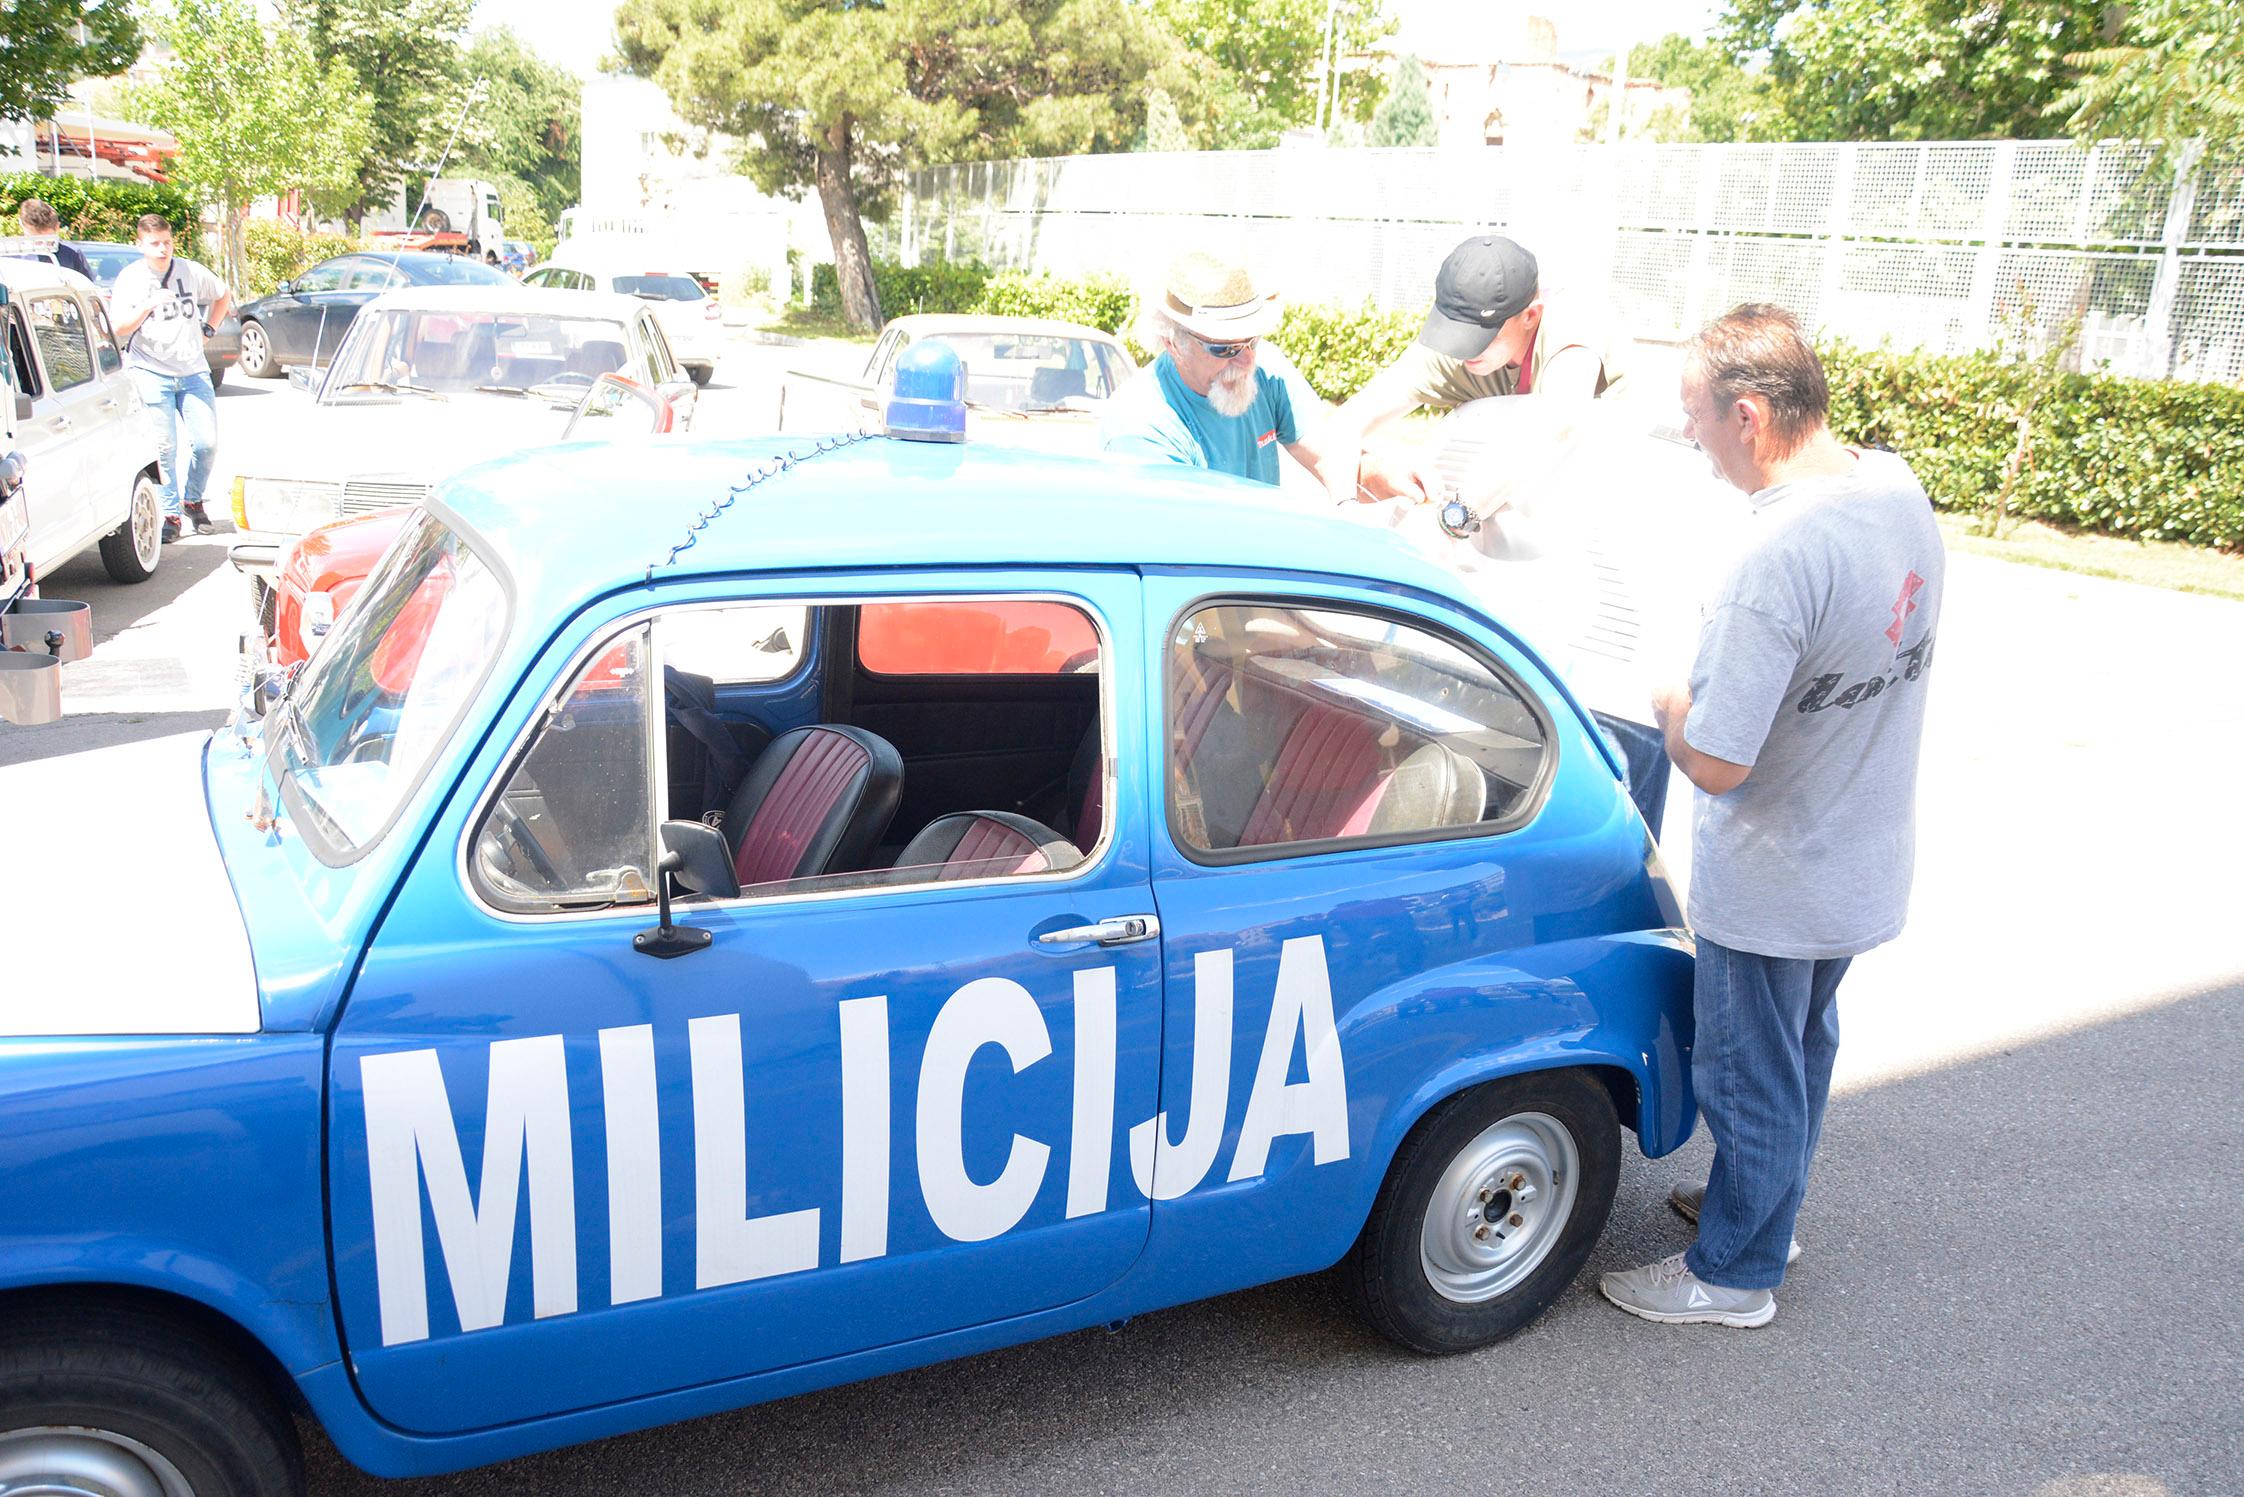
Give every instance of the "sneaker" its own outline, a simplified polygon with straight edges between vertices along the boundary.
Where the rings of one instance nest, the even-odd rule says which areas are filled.
[[[1694,1186],[1675,1186],[1667,1198],[1672,1210],[1695,1226],[1699,1219],[1706,1187],[1701,1184]],[[1802,1254],[1802,1248],[1795,1236],[1789,1244],[1786,1262],[1788,1266],[1798,1261]]]
[[[162,544],[169,545],[179,540],[183,532],[183,523],[181,517],[166,517],[163,522],[160,540]]]
[[[205,506],[200,503],[185,503],[183,507],[185,521],[195,534],[202,535],[214,534],[217,528],[208,515]]]
[[[1623,1311],[1654,1322],[1685,1324],[1716,1324],[1742,1328],[1759,1327],[1773,1319],[1777,1309],[1771,1290],[1740,1290],[1709,1284],[1696,1277],[1685,1265],[1685,1254],[1679,1253],[1640,1268],[1601,1276],[1600,1288],[1605,1297]]]

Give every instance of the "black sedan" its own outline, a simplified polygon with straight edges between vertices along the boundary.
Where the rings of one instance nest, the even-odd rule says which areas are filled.
[[[240,370],[248,378],[279,378],[288,364],[322,364],[333,354],[360,308],[385,291],[410,286],[466,284],[512,284],[511,278],[498,268],[465,257],[429,252],[360,252],[334,257],[316,264],[272,293],[240,306]]]
[[[144,258],[136,244],[101,241],[69,241],[85,258],[105,298],[112,290],[118,275],[126,266]],[[232,312],[217,325],[212,336],[205,340],[204,350],[210,379],[214,387],[222,383],[226,370],[236,364],[240,349],[240,322]]]

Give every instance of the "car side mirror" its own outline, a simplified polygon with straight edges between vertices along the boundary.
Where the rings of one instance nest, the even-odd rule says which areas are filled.
[[[14,415],[16,420],[23,421],[31,419],[34,413],[32,400],[29,395],[19,390],[14,395]]]
[[[740,892],[731,851],[721,831],[701,821],[665,821],[660,828],[663,850],[679,859],[674,875],[678,884],[690,892],[717,898],[736,898]]]
[[[279,296],[292,294],[293,282],[289,280],[282,280],[277,284],[272,294]]]
[[[286,374],[291,388],[308,394],[314,391],[316,380],[316,370],[310,365],[292,365],[287,367]]]

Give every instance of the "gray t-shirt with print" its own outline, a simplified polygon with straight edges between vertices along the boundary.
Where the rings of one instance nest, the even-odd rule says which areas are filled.
[[[128,322],[144,308],[150,308],[148,318],[126,339],[125,358],[129,366],[172,376],[207,372],[202,324],[226,287],[218,277],[199,263],[174,255],[163,277],[152,271],[145,260],[128,264],[120,273],[109,297],[114,322]]]
[[[1903,925],[1913,870],[1915,788],[1925,706],[1944,580],[1945,551],[1927,497],[1905,462],[1890,453],[1862,452],[1849,473],[1780,485],[1753,495],[1755,533],[1704,616],[1684,737],[1697,751],[1752,768],[1746,781],[1723,796],[1696,795],[1689,914],[1695,931],[1731,949],[1778,957],[1817,959],[1856,955],[1894,937]]]

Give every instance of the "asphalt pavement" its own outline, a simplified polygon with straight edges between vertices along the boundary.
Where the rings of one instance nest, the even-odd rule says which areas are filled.
[[[1356,1325],[1325,1278],[1294,1281],[1082,1334],[438,1480],[389,1485],[359,1475],[307,1430],[315,1494],[437,1494],[879,1492],[1889,1492],[2108,1497],[2244,1491],[2244,956],[2244,803],[2231,784],[2244,728],[2244,605],[1955,555],[1934,669],[1919,813],[1919,869],[1909,931],[1855,965],[1840,998],[1846,1036],[1823,1151],[1798,1231],[1806,1250],[1764,1330],[1649,1326],[1597,1298],[1594,1275],[1682,1248],[1690,1230],[1663,1207],[1668,1186],[1703,1174],[1704,1135],[1669,1160],[1625,1159],[1611,1224],[1585,1275],[1540,1323],[1501,1348],[1436,1362],[1397,1353]],[[0,726],[0,763],[67,794],[94,794],[80,750],[216,724],[228,703],[247,594],[219,535],[176,544],[152,582],[118,588],[90,555],[55,574],[48,591],[95,603],[95,656],[65,668],[65,721],[39,730]],[[696,431],[746,430],[767,419],[778,373],[805,353],[738,344],[705,397]],[[299,409],[295,391],[231,379],[220,398],[219,499],[237,464]],[[1687,797],[1677,788],[1663,845],[1679,877],[1688,875]]]

